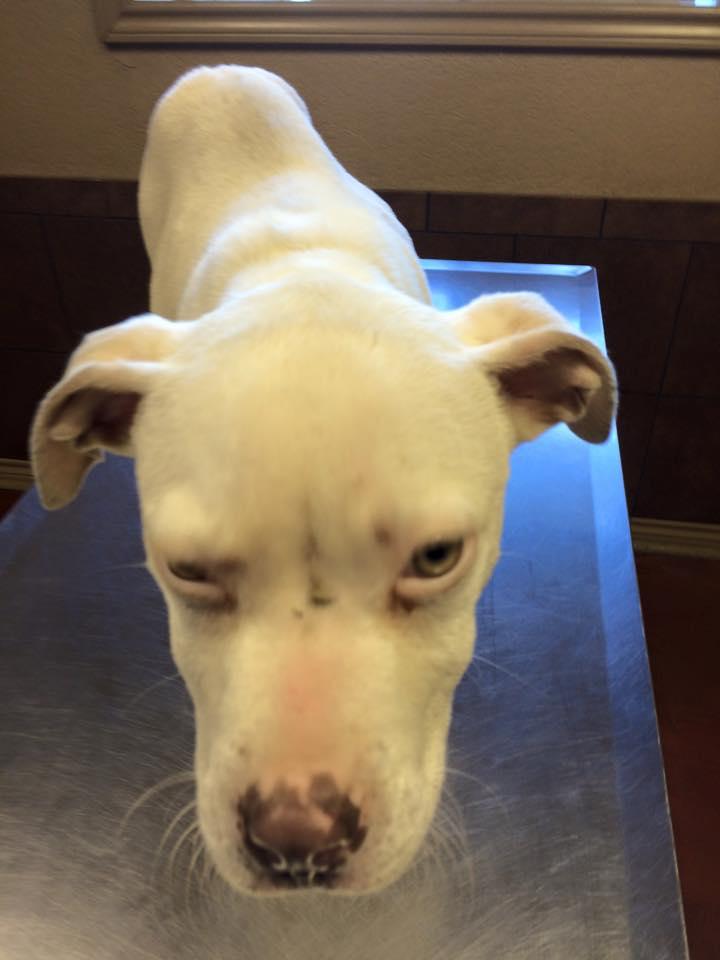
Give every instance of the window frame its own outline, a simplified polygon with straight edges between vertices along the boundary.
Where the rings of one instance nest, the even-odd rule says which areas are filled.
[[[653,2],[614,2],[567,0],[311,0],[307,3],[288,0],[115,0],[94,0],[99,36],[106,44],[116,46],[159,45],[266,46],[444,48],[573,49],[720,52],[720,7],[696,7],[688,0],[657,0]]]

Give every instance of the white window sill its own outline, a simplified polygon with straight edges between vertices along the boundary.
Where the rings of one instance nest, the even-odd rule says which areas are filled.
[[[229,2],[225,0],[94,0],[101,40],[112,45],[169,44],[427,47],[432,48],[464,47],[550,49],[556,48],[720,52],[720,9],[716,6],[695,6],[692,0],[661,0],[654,2],[628,0],[606,3],[601,0],[399,0],[333,0]]]

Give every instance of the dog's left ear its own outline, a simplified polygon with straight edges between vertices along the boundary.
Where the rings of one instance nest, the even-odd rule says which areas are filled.
[[[496,382],[513,424],[517,442],[532,440],[555,423],[564,422],[581,438],[593,443],[600,443],[607,439],[615,416],[617,404],[617,385],[614,369],[608,360],[592,341],[576,332],[541,296],[531,293],[483,296],[451,315],[451,322],[459,338],[473,348],[476,359]]]
[[[87,473],[95,463],[103,459],[103,449],[127,455],[132,453],[131,428],[139,403],[157,380],[183,332],[183,325],[147,314],[89,334],[72,355],[61,380],[46,396],[37,410],[31,430],[30,447],[33,469],[42,503],[49,509],[61,508],[75,497]]]

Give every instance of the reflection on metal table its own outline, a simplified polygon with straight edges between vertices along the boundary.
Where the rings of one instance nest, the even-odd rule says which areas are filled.
[[[132,464],[114,456],[90,475],[80,499],[56,514],[45,514],[31,491],[3,523],[0,556],[3,565],[0,692],[0,957],[4,960],[141,960],[261,960],[314,957],[431,960],[682,960],[686,953],[673,850],[616,437],[600,447],[588,446],[560,426],[514,453],[501,560],[477,608],[476,656],[456,695],[450,745],[447,803],[462,811],[471,857],[447,849],[457,874],[425,867],[383,894],[356,899],[309,892],[270,902],[238,897],[196,865],[201,860],[192,825],[192,720],[190,703],[169,657],[163,601],[144,567]],[[590,268],[427,261],[425,265],[437,306],[452,309],[485,292],[531,289],[540,293],[598,343],[604,341],[595,274]]]

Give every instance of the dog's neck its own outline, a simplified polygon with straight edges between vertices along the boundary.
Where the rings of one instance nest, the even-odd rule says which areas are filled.
[[[223,290],[204,289],[196,291],[191,287],[178,305],[178,319],[186,320],[194,319],[229,305],[239,297],[259,288],[284,283],[295,278],[304,278],[309,284],[314,276],[320,278],[344,278],[353,286],[361,283],[365,288],[392,290],[397,289],[397,284],[388,265],[379,258],[375,261],[360,256],[349,250],[320,248],[301,251],[278,251],[276,256],[246,264],[229,279]]]

